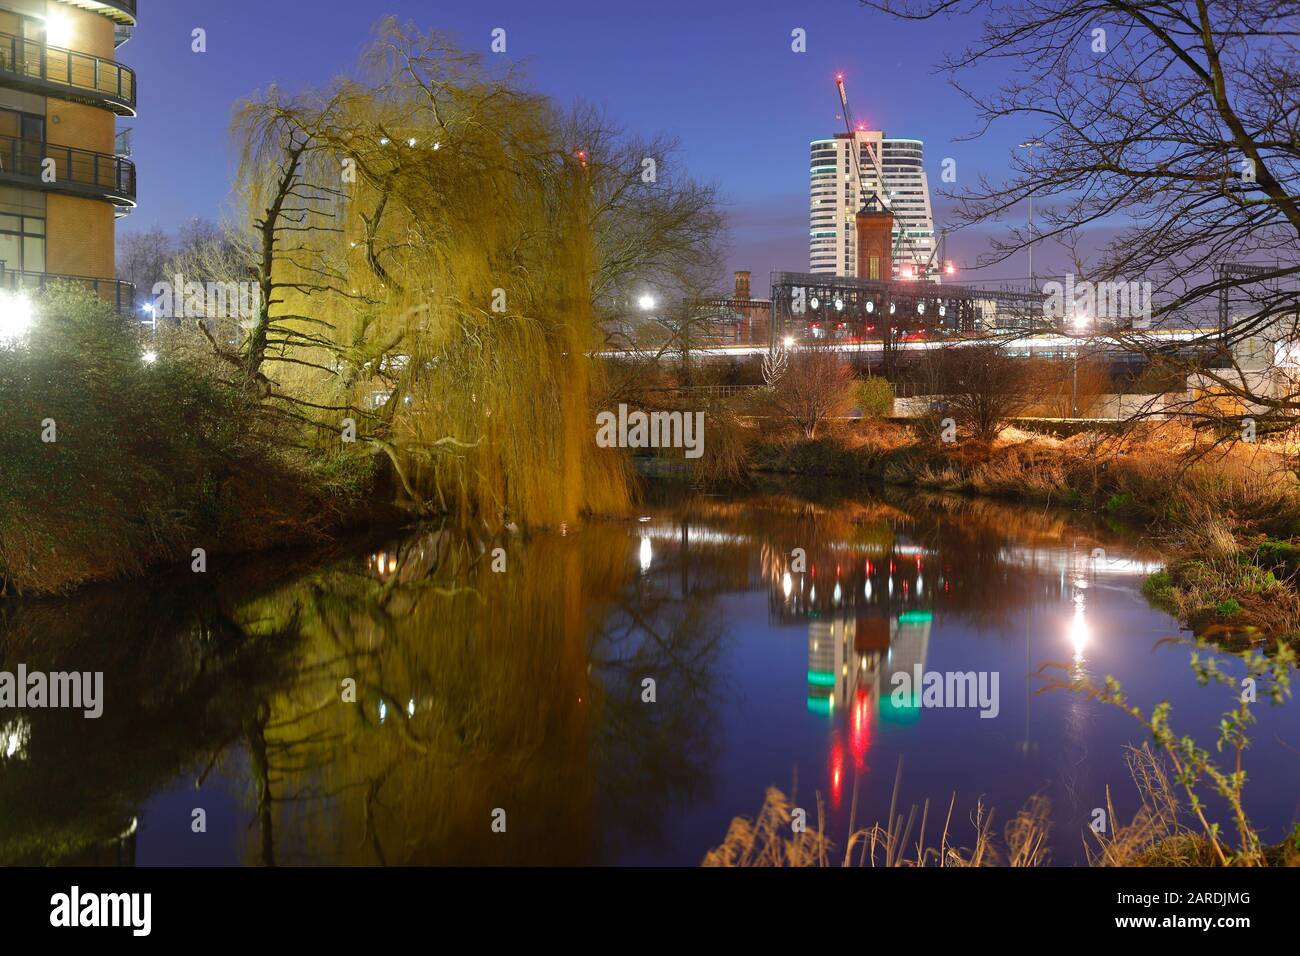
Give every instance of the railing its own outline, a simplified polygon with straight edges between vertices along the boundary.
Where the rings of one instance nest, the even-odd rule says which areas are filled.
[[[133,163],[123,157],[7,136],[0,136],[0,181],[15,178],[56,190],[99,196],[124,205],[134,205],[136,194],[136,171]],[[43,163],[47,159],[53,159],[54,182],[46,182]]]
[[[58,96],[95,105],[105,105],[122,115],[135,115],[136,83],[134,71],[114,60],[52,46],[41,42],[0,32],[0,73],[15,77],[32,92]]]
[[[137,19],[137,0],[67,0],[75,5],[94,11],[118,21],[128,19],[133,22]]]
[[[0,260],[0,290],[38,292],[43,291],[51,285],[64,283],[78,285],[88,289],[103,301],[113,305],[118,314],[125,315],[134,311],[135,303],[135,286],[131,283],[120,280],[37,272],[29,272],[10,269]]]

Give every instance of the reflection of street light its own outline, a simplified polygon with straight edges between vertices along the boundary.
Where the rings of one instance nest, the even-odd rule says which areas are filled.
[[[643,573],[648,572],[651,566],[652,560],[652,548],[649,536],[641,537],[639,553],[640,566]]]
[[[1074,610],[1069,632],[1069,636],[1073,647],[1075,664],[1081,663],[1084,659],[1084,651],[1089,640],[1090,634],[1084,611],[1084,594],[1080,591],[1074,597]]]

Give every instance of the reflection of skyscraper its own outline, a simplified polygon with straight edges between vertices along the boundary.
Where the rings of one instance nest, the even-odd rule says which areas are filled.
[[[884,686],[880,705],[881,715],[894,719],[912,720],[919,717],[919,701],[914,701],[902,706],[895,705],[892,695],[894,688],[894,674],[905,673],[914,678],[918,667],[923,671],[928,657],[928,644],[930,635],[932,616],[929,611],[906,611],[891,621],[890,647],[883,670],[882,680]]]
[[[847,617],[811,620],[808,626],[808,710],[828,717],[864,697],[868,701],[879,701],[881,710],[887,709],[892,674],[901,670],[911,674],[915,664],[924,667],[928,651],[931,616],[929,612],[909,611],[894,619],[871,615],[855,619]]]

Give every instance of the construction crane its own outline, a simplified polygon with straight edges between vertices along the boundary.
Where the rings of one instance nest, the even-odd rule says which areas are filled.
[[[854,158],[854,165],[858,179],[858,196],[860,199],[864,177],[860,153],[855,136],[853,119],[847,96],[843,73],[837,73],[835,78],[850,148]],[[883,161],[869,139],[863,143],[871,160],[875,174],[875,185],[874,194],[882,209],[892,211],[892,203],[883,191]],[[900,226],[892,237],[891,254],[891,262],[899,261],[903,237],[903,230]]]
[[[858,194],[861,195],[863,176],[860,153],[855,139],[852,115],[848,100],[843,74],[839,72],[836,76],[836,84],[841,103],[843,116],[858,177]],[[881,161],[869,140],[864,143],[872,161],[876,176],[876,185],[875,194],[883,209],[890,209],[891,205],[880,190],[883,183],[883,169]]]

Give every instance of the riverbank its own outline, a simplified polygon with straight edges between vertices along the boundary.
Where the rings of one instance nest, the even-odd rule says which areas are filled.
[[[747,452],[747,472],[836,477],[1059,506],[1095,514],[1119,527],[1133,528],[1156,540],[1170,557],[1167,569],[1152,576],[1143,591],[1151,601],[1200,634],[1238,645],[1281,639],[1300,647],[1300,547],[1292,543],[1300,528],[1300,486],[1284,445],[1268,444],[1209,445],[1190,429],[1166,422],[1138,425],[1121,435],[1086,433],[1063,439],[1009,428],[992,444],[945,442],[923,428],[882,420],[867,420],[834,430],[817,439],[755,436]]]
[[[126,326],[94,299],[68,292],[50,294],[41,322],[22,349],[0,349],[0,596],[55,594],[89,583],[131,578],[152,567],[183,563],[200,572],[211,556],[325,542],[350,529],[394,520],[374,458],[354,445],[328,450],[282,410],[261,402],[225,382],[209,362],[181,353],[160,358],[137,330]]]

